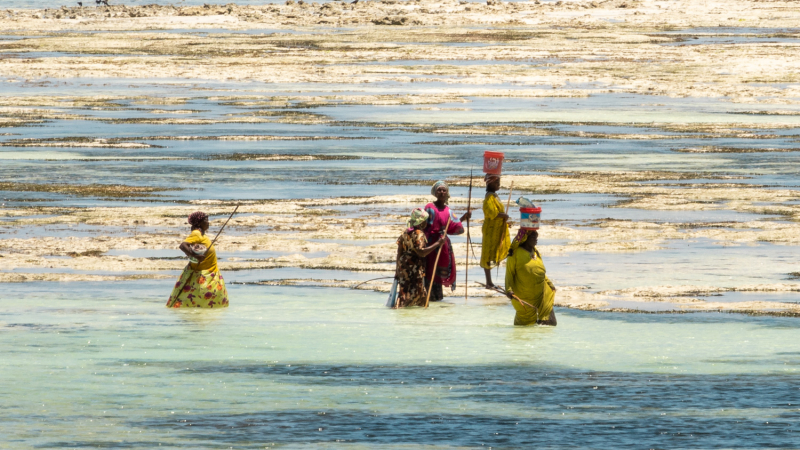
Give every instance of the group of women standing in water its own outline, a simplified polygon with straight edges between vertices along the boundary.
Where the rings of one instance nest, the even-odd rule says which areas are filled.
[[[424,209],[418,208],[413,210],[407,222],[407,228],[398,239],[396,279],[397,279],[397,298],[394,307],[425,306],[428,300],[428,288],[430,288],[430,301],[439,301],[443,299],[443,287],[455,289],[456,271],[455,255],[450,241],[447,235],[462,235],[465,230],[461,222],[471,217],[471,212],[467,212],[459,218],[455,217],[448,205],[449,195],[449,186],[443,181],[438,181],[432,186],[431,193],[437,200],[427,204]]]
[[[438,301],[443,299],[443,286],[455,290],[456,274],[456,259],[448,235],[459,235],[464,233],[463,221],[471,217],[469,211],[457,219],[448,206],[449,188],[445,182],[439,181],[432,186],[431,194],[437,199],[423,208],[415,208],[407,221],[407,227],[397,240],[396,280],[397,286],[395,307],[426,306],[428,301]],[[547,277],[541,255],[535,247],[538,237],[537,230],[522,228],[512,244],[509,233],[508,216],[496,193],[500,186],[500,176],[487,174],[485,178],[487,193],[483,203],[484,221],[482,228],[481,265],[485,272],[487,289],[495,288],[491,278],[491,270],[506,260],[505,292],[517,312],[514,325],[530,325],[534,324],[557,325],[553,308],[555,287]]]
[[[449,236],[465,233],[462,222],[472,217],[470,211],[457,218],[448,206],[449,186],[442,180],[432,186],[431,193],[436,200],[412,211],[407,221],[407,227],[397,240],[396,281],[396,297],[393,307],[427,306],[428,301],[441,301],[444,296],[444,288],[456,289],[456,259]],[[535,247],[538,237],[537,230],[522,228],[512,243],[509,236],[508,216],[496,193],[500,186],[500,176],[487,174],[484,179],[487,193],[483,203],[484,221],[482,228],[481,265],[485,272],[487,289],[498,289],[491,280],[491,270],[506,260],[505,292],[516,311],[514,325],[557,324],[553,308],[555,287],[547,277],[540,253]],[[190,261],[174,288],[167,303],[168,308],[197,307],[211,308],[228,306],[228,296],[224,281],[219,271],[213,243],[206,234],[209,227],[208,216],[199,210],[188,217],[192,232],[179,247]]]

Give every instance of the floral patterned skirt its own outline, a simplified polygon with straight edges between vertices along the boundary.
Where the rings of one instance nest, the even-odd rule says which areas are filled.
[[[222,277],[219,273],[210,271],[195,271],[188,267],[183,272],[175,286],[170,296],[166,306],[171,308],[192,307],[203,308],[228,307],[228,296],[224,281]]]
[[[397,287],[397,298],[396,307],[401,308],[411,306],[425,306],[427,295],[424,276],[425,272],[425,260],[418,257],[402,261],[398,268],[397,275],[398,284]]]

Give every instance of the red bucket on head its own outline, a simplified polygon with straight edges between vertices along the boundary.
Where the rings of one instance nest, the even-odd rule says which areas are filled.
[[[484,151],[484,159],[483,172],[488,174],[492,174],[499,175],[502,173],[502,163],[504,158],[504,154],[500,152]]]
[[[520,228],[523,229],[534,230],[538,230],[540,226],[540,222],[542,207],[537,207],[535,208],[520,208]]]

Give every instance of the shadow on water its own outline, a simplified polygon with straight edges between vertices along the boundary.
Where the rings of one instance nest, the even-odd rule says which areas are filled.
[[[767,328],[775,328],[798,329],[800,325],[795,317],[776,317],[762,316],[756,317],[738,313],[716,312],[677,312],[673,311],[665,312],[630,312],[620,313],[616,312],[598,313],[593,311],[571,310],[563,310],[562,314],[582,318],[590,318],[595,320],[626,323],[630,324],[651,323],[671,324],[688,323],[706,324],[727,323],[738,323],[750,325],[755,325]]]
[[[798,416],[791,414],[766,423],[741,416],[724,420],[715,420],[662,416],[654,412],[644,417],[633,419],[620,418],[610,414],[603,420],[589,422],[581,419],[532,419],[505,418],[479,414],[374,414],[358,411],[313,412],[309,411],[285,411],[227,416],[196,417],[173,420],[169,423],[146,423],[151,427],[162,427],[185,433],[182,439],[191,440],[212,439],[244,446],[253,441],[296,443],[344,442],[386,444],[442,444],[454,446],[535,446],[539,448],[564,448],[565,441],[543,442],[543,436],[569,435],[566,446],[600,448],[639,448],[644,441],[653,446],[679,446],[683,448],[731,448],[769,445],[791,447],[797,436],[791,427]]]
[[[530,446],[562,449],[565,442],[542,442],[542,436],[569,436],[568,446],[600,448],[640,448],[642,444],[659,447],[705,448],[772,447],[793,446],[796,438],[800,398],[793,376],[783,375],[678,375],[635,374],[610,372],[588,372],[530,367],[526,365],[499,367],[473,366],[448,366],[250,365],[206,365],[195,363],[187,369],[201,374],[230,373],[260,377],[287,377],[290,383],[322,385],[331,384],[356,386],[371,390],[382,385],[425,385],[445,403],[456,402],[464,412],[408,412],[400,411],[386,412],[325,408],[306,410],[265,411],[231,414],[179,414],[136,422],[133,426],[179,434],[184,442],[210,439],[231,445],[248,446],[255,442],[279,442],[285,444],[339,442],[407,445],[492,446]],[[519,417],[491,413],[492,407],[470,410],[473,402],[514,404],[524,412]]]

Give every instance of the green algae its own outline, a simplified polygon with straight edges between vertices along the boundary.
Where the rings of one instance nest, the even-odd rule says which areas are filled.
[[[48,184],[5,182],[0,182],[0,191],[37,192],[55,193],[85,197],[107,197],[112,198],[157,197],[154,192],[173,191],[182,190],[179,188],[160,188],[137,186],[93,184],[85,185],[63,184]]]

